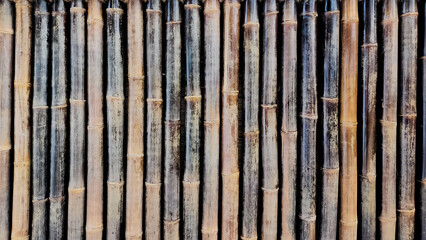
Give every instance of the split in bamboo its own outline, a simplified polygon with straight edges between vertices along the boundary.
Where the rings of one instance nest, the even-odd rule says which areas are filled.
[[[420,220],[420,230],[421,228],[420,235],[421,239],[426,239],[426,32],[424,29],[422,39],[423,49],[421,58],[420,63],[421,63],[420,68],[421,66],[422,88],[423,97],[422,100],[423,116],[422,123],[423,128],[422,151],[422,161],[420,185],[420,214],[419,212]],[[423,23],[423,28],[426,28],[426,1],[423,1],[423,13],[422,17]]]
[[[219,147],[220,141],[219,137],[220,125],[220,43],[221,39],[220,30],[220,4],[219,0],[206,0],[204,6],[204,32],[205,66],[205,88],[204,111],[204,160],[203,171],[204,175],[203,180],[203,211],[201,233],[202,231],[202,239],[207,240],[213,240],[218,238],[218,213],[219,207],[218,203],[219,197],[219,155],[220,151]]]
[[[122,24],[124,11],[119,0],[109,0],[106,11],[107,15],[107,63],[108,67],[107,78],[107,93],[106,97],[107,113],[108,149],[108,169],[107,192],[107,239],[121,239],[121,235],[123,212],[123,187],[124,183],[123,170],[124,136],[124,80],[122,38],[123,28]]]
[[[283,8],[282,27],[283,28],[282,35],[283,39],[282,46],[282,75],[283,97],[282,95],[283,107],[281,132],[282,150],[282,175],[281,198],[281,217],[282,215],[281,226],[282,230],[281,235],[281,239],[287,239],[292,240],[296,239],[296,227],[295,223],[296,211],[296,195],[297,183],[296,185],[297,169],[297,6],[295,0],[284,0]]]

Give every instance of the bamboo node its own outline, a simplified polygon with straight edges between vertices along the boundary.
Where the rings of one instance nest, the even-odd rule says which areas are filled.
[[[117,187],[122,187],[124,185],[124,181],[117,182],[113,182],[107,181],[108,186]]]
[[[222,94],[225,95],[238,96],[239,92],[238,90],[222,90]]]
[[[257,240],[257,236],[253,237],[247,237],[241,236],[241,238],[240,236],[241,240]]]
[[[0,152],[9,151],[13,148],[12,147],[11,144],[5,144],[1,146],[0,147]]]
[[[416,118],[417,117],[417,113],[408,113],[406,114],[400,114],[400,117],[411,118]]]
[[[396,222],[396,217],[391,218],[387,217],[384,217],[380,216],[379,219],[380,222]]]
[[[249,132],[244,132],[244,136],[255,136],[259,135],[259,131],[253,131]]]
[[[215,14],[220,14],[220,9],[214,8],[209,9],[205,8],[204,13],[205,15],[209,14],[213,14],[217,13]]]
[[[46,202],[50,199],[46,198],[42,198],[44,199],[36,199],[32,200],[32,203],[41,203]]]
[[[362,48],[377,47],[378,47],[378,44],[376,43],[364,43],[366,44],[362,44],[361,47]]]
[[[12,29],[0,29],[0,34],[8,34],[13,35],[14,34],[14,30]]]
[[[31,87],[31,83],[27,81],[22,81],[22,82],[18,80],[15,79],[14,84],[14,86],[19,87],[24,87],[29,88]]]
[[[143,153],[141,154],[127,154],[127,159],[130,160],[139,160],[143,159],[144,155]]]
[[[126,233],[125,236],[126,239],[141,239],[143,235],[143,232],[139,232],[137,233],[132,233],[130,234]]]
[[[268,108],[266,109],[271,108],[277,108],[277,104],[261,104],[262,109],[263,108]]]
[[[395,126],[398,124],[396,123],[398,122],[394,121],[380,120],[380,122],[382,125],[386,125]]]
[[[358,223],[357,219],[356,221],[348,221],[340,220],[340,224],[347,226],[356,226]]]
[[[369,180],[367,181],[370,182],[371,182],[375,180],[376,179],[376,175],[374,174],[361,174],[359,175],[361,179]]]
[[[154,9],[146,9],[146,13],[148,14],[149,13],[153,13],[162,14],[162,10]]]
[[[346,127],[356,127],[357,126],[357,122],[340,122],[340,125]]]
[[[337,103],[339,102],[339,99],[337,98],[321,97],[322,101],[326,102],[330,102]]]
[[[113,13],[115,12],[119,14],[123,14],[124,12],[124,10],[120,8],[107,8],[106,11],[108,14],[109,12]]]
[[[184,7],[184,9],[197,9],[195,8],[200,9],[201,7],[201,6],[197,4],[185,4]]]
[[[110,101],[116,100],[120,101],[120,100],[124,101],[124,97],[120,96],[106,96],[107,101],[108,100],[112,100]]]
[[[279,190],[279,188],[269,189],[271,188],[266,188],[262,187],[262,191],[268,193],[277,193]]]
[[[70,13],[85,13],[86,11],[86,9],[85,8],[77,7],[71,7],[70,9]]]
[[[304,113],[300,114],[301,119],[302,118],[315,120],[318,119],[318,115],[316,114],[302,114]]]
[[[164,224],[167,225],[174,225],[179,223],[180,221],[179,217],[178,219],[174,220],[163,220]]]
[[[81,187],[83,188],[68,188],[68,192],[71,194],[77,194],[84,193],[85,191],[85,187]]]
[[[324,15],[327,15],[340,14],[340,11],[338,10],[332,10],[334,11],[330,11],[324,12]]]
[[[278,15],[279,13],[279,11],[268,11],[268,13],[267,11],[265,15],[268,16]]]
[[[282,134],[289,135],[297,135],[297,130],[292,130],[282,129],[281,132]]]
[[[87,232],[91,232],[94,233],[103,231],[103,224],[101,224],[95,227],[87,227],[85,228]]]
[[[19,3],[15,2],[15,7],[26,7],[30,8],[33,6],[31,4],[23,3]]]
[[[87,100],[75,99],[71,99],[70,97],[69,102],[72,104],[83,104],[84,105],[86,101]]]
[[[49,197],[49,201],[54,202],[60,202],[65,200],[65,196],[58,196],[56,197]]]
[[[193,185],[198,186],[200,185],[200,181],[189,181],[183,180],[182,183],[184,185],[189,186]]]
[[[411,215],[415,213],[415,208],[411,209],[397,209],[397,213],[398,212],[402,214],[404,214]]]
[[[198,101],[196,100],[201,100],[202,98],[202,96],[200,95],[196,96],[185,96],[185,100],[189,101],[193,100]]]
[[[204,125],[219,125],[220,124],[220,120],[217,120],[213,121],[204,121]]]
[[[240,8],[241,4],[239,3],[230,3],[226,1],[224,3],[224,8],[229,7],[229,8],[234,7]]]
[[[382,25],[385,25],[397,23],[399,22],[398,18],[393,18],[388,19],[383,19],[381,22]]]
[[[359,22],[359,18],[353,17],[349,18],[342,18],[342,24],[345,23],[357,23]]]
[[[258,28],[260,27],[260,23],[258,22],[248,22],[243,24],[243,28],[254,27],[258,27]]]
[[[182,21],[167,21],[166,24],[167,25],[177,24],[181,24]]]
[[[170,125],[180,125],[181,123],[181,121],[179,120],[175,120],[177,121],[164,121],[165,124]]]
[[[339,172],[340,168],[321,168],[321,170],[325,173],[330,173],[328,174]]]
[[[317,12],[303,12],[299,14],[301,15],[299,16],[307,16],[318,17],[318,16]]]
[[[146,187],[161,187],[162,183],[153,183],[145,182]]]
[[[284,19],[283,18],[282,25],[297,25],[298,24],[296,20]]]
[[[13,236],[12,234],[11,239],[12,240],[29,240],[29,235],[23,236]]]
[[[306,222],[315,222],[316,220],[316,215],[299,215],[299,219]]]
[[[54,109],[66,109],[67,108],[67,104],[63,104],[61,105],[51,106],[52,111]]]
[[[147,98],[146,101],[148,102],[152,102],[157,103],[155,102],[159,103],[162,103],[163,101],[163,99],[155,98]]]
[[[91,125],[88,125],[87,129],[90,130],[101,130],[105,127],[104,126],[103,124],[95,124]]]
[[[403,17],[412,16],[416,16],[417,17],[418,16],[418,12],[406,12],[408,13],[404,13],[400,15],[401,19]]]
[[[58,16],[66,16],[66,12],[64,11],[52,11],[51,14],[53,17]]]
[[[44,105],[42,106],[32,106],[33,109],[49,109],[49,106]]]

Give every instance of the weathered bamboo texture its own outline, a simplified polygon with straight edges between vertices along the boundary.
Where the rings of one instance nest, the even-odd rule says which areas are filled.
[[[417,109],[416,105],[417,89],[417,60],[418,17],[417,0],[403,0],[400,14],[400,58],[399,83],[400,93],[399,112],[398,133],[398,152],[399,156],[397,186],[397,239],[414,239],[415,219],[415,176],[416,154],[416,127]]]
[[[181,4],[179,0],[167,0],[166,33],[166,105],[164,125],[165,150],[164,175],[164,232],[164,239],[168,239],[175,240],[179,239],[180,205],[180,156],[181,122],[180,117],[181,105],[181,72],[182,66],[181,62],[182,52],[182,42],[181,29],[182,17]]]
[[[262,62],[262,80],[263,84],[262,89],[261,112],[262,110],[261,127],[261,150],[263,175],[262,188],[263,198],[262,217],[261,238],[267,240],[272,240],[277,239],[278,221],[278,181],[279,177],[278,158],[277,125],[277,72],[278,68],[277,61],[278,13],[279,13],[277,0],[267,0],[264,4],[263,40],[264,46]]]
[[[297,183],[296,185],[297,169],[297,6],[295,0],[284,0],[283,9],[282,26],[283,30],[282,55],[282,80],[283,92],[282,101],[283,101],[281,134],[282,154],[282,172],[281,201],[281,226],[282,230],[281,235],[281,239],[287,239],[292,240],[296,239],[296,227],[295,223],[296,213],[296,195]]]
[[[339,95],[340,67],[340,10],[338,0],[325,0],[324,18],[323,73],[323,88],[321,116],[321,129],[322,147],[320,150],[323,161],[321,171],[322,176],[321,180],[320,207],[319,239],[336,239],[337,231],[337,221],[339,182],[339,115],[338,111],[339,103],[338,93]]]
[[[381,157],[382,161],[381,198],[381,210],[379,220],[380,239],[395,239],[396,215],[396,175],[397,153],[397,113],[398,91],[398,0],[384,0],[382,8],[382,20],[381,24],[382,30],[382,45],[381,49],[382,55],[380,59],[383,61],[383,68],[382,109],[382,117],[380,121],[381,129]]]
[[[378,58],[377,29],[377,0],[365,0],[363,3],[363,29],[361,51],[361,62],[362,94],[362,163],[360,177],[360,195],[361,200],[360,205],[361,210],[360,233],[362,239],[374,239],[376,235],[376,123],[376,100],[378,64]]]
[[[422,163],[420,183],[420,214],[419,212],[420,220],[420,228],[421,226],[420,235],[421,239],[426,239],[426,31],[423,31],[424,34],[422,39],[423,41],[423,50],[422,55],[420,61],[422,69],[421,70],[422,84],[423,102],[422,100],[423,116],[422,122],[423,128],[422,151]],[[426,27],[426,1],[423,1],[423,16],[422,15],[423,25],[421,26]]]
[[[239,92],[238,87],[240,31],[240,0],[224,0],[223,39],[223,69],[222,92],[222,127],[221,132],[222,136],[221,147],[221,162],[222,192],[221,215],[221,239],[238,239],[238,222],[239,200],[239,176],[238,153],[238,96]]]
[[[92,239],[101,240],[103,237],[103,213],[104,175],[103,171],[104,161],[103,135],[104,128],[103,103],[104,99],[103,86],[103,81],[104,77],[103,70],[104,57],[103,48],[104,40],[103,21],[102,0],[88,0],[87,27],[87,77],[88,115],[87,138],[87,185],[86,216],[86,239]]]
[[[12,92],[13,50],[14,43],[13,14],[13,8],[12,3],[8,0],[0,0],[0,52],[2,53],[0,57],[0,139],[0,221],[0,239],[7,239],[10,235],[10,219],[9,215],[10,197],[10,155],[11,149],[12,109]]]
[[[125,238],[131,240],[142,240],[143,232],[143,181],[144,137],[144,90],[145,76],[143,64],[144,64],[144,34],[143,29],[144,20],[141,0],[129,0],[127,6],[127,52],[128,60],[127,64],[128,68],[128,129],[132,129],[127,134],[127,164],[126,187],[126,201]]]
[[[340,110],[340,149],[341,157],[340,180],[340,216],[339,239],[357,239],[357,110],[358,76],[358,35],[359,31],[358,4],[358,0],[342,0],[342,38],[341,46],[342,50],[341,57],[341,82],[340,97],[341,101]]]
[[[32,169],[32,184],[33,188],[32,197],[32,231],[31,235],[32,239],[47,239],[48,221],[48,171],[49,141],[48,128],[49,124],[48,119],[48,91],[49,69],[49,54],[50,48],[49,27],[50,17],[48,0],[38,0],[35,4],[34,19],[35,23],[34,30],[34,54],[33,77],[34,83],[32,105],[33,117],[32,122],[33,126],[32,131],[33,140],[32,145],[32,154],[33,158]]]
[[[110,0],[106,9],[107,17],[107,62],[108,67],[107,78],[107,92],[106,96],[107,114],[108,148],[108,169],[107,192],[107,231],[106,236],[108,240],[117,239],[121,239],[121,235],[123,212],[123,191],[124,179],[123,175],[124,141],[124,83],[122,37],[123,26],[122,25],[123,11],[119,0]]]
[[[204,139],[203,192],[203,210],[201,231],[203,240],[213,240],[218,238],[219,183],[219,154],[220,140],[219,138],[220,124],[220,48],[221,35],[220,34],[220,5],[219,0],[206,0],[204,6],[204,38],[205,60],[205,88],[204,111]]]

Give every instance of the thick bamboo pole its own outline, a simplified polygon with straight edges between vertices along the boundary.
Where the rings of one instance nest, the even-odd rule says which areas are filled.
[[[397,186],[397,239],[414,239],[415,219],[415,180],[416,146],[416,128],[417,108],[416,104],[417,88],[417,48],[418,28],[417,24],[418,18],[417,0],[403,0],[400,13],[400,55],[400,66],[399,75],[400,79],[399,86],[400,90],[399,115],[398,130],[399,134],[398,145],[398,152],[399,156]]]
[[[382,28],[382,53],[383,69],[382,118],[380,122],[381,128],[381,157],[382,161],[381,198],[381,211],[379,219],[380,227],[379,226],[381,239],[395,239],[396,215],[396,175],[397,153],[397,112],[398,90],[398,4],[397,0],[384,0],[382,8],[382,20],[381,24]]]
[[[127,6],[127,27],[128,85],[129,92],[128,107],[128,129],[132,129],[127,134],[127,165],[126,188],[126,201],[125,238],[131,240],[142,240],[143,230],[143,179],[144,167],[143,163],[144,155],[144,85],[145,81],[144,64],[144,30],[143,26],[144,22],[142,6],[141,0],[129,0]]]
[[[268,0],[264,2],[263,40],[264,46],[262,62],[262,80],[263,84],[262,89],[261,112],[262,110],[261,127],[261,148],[263,176],[262,187],[263,198],[261,235],[262,239],[269,240],[277,239],[278,226],[278,180],[279,176],[278,159],[277,124],[277,73],[278,68],[277,61],[277,51],[278,45],[277,41],[278,33],[278,14],[279,12],[277,0]]]
[[[342,0],[342,35],[341,74],[341,83],[340,96],[341,100],[340,111],[340,149],[341,157],[340,180],[340,218],[339,239],[357,239],[357,114],[358,70],[358,28],[359,24],[358,11],[358,0]]]
[[[181,61],[182,53],[182,40],[181,31],[182,19],[181,2],[178,0],[167,0],[166,25],[166,93],[166,105],[164,127],[165,148],[164,177],[164,206],[163,210],[164,214],[164,239],[170,239],[172,240],[179,239],[180,215],[180,158],[181,123],[180,119],[181,103],[181,75],[182,65]]]
[[[9,215],[10,199],[10,154],[12,145],[11,143],[12,115],[12,83],[14,34],[13,23],[13,8],[12,3],[8,0],[0,0],[0,52],[2,53],[0,57],[0,204],[0,239],[7,239],[10,235],[10,219]]]
[[[422,151],[422,166],[420,184],[420,214],[419,212],[420,220],[420,233],[421,239],[426,239],[426,31],[423,29],[423,47],[422,54],[420,62],[421,62],[421,70],[422,84],[423,102],[422,100],[423,115],[422,124],[423,128]],[[423,1],[423,13],[422,17],[423,25],[424,29],[426,25],[426,1]]]
[[[121,235],[123,212],[123,190],[124,180],[123,176],[124,130],[124,83],[122,37],[123,28],[122,23],[124,11],[119,0],[109,0],[106,11],[107,15],[107,62],[108,66],[107,79],[107,95],[106,93],[107,117],[108,145],[108,169],[107,192],[107,229],[106,233],[107,239],[121,239]]]
[[[87,30],[87,82],[88,109],[87,144],[87,185],[86,220],[86,239],[92,239],[101,240],[103,237],[103,211],[104,177],[103,171],[104,161],[103,134],[104,128],[103,103],[104,99],[103,86],[104,75],[103,72],[104,55],[103,46],[104,42],[103,38],[104,34],[103,28],[104,24],[103,20],[102,1],[98,0],[88,0]]]
[[[296,227],[295,223],[296,213],[296,191],[297,187],[296,183],[297,169],[297,8],[295,0],[284,0],[283,9],[282,26],[283,30],[282,55],[282,78],[283,93],[282,100],[283,102],[281,134],[282,154],[282,172],[281,201],[281,226],[282,230],[281,235],[281,239],[287,239],[292,240],[296,239]]]
[[[205,60],[205,88],[204,111],[204,145],[203,186],[203,210],[201,232],[202,230],[202,239],[209,240],[213,240],[218,238],[219,183],[219,147],[220,141],[219,137],[220,125],[220,50],[221,33],[220,35],[220,5],[219,0],[206,0],[204,6],[204,38]]]

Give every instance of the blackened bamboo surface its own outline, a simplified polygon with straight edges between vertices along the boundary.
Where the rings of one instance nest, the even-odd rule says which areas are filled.
[[[420,64],[420,73],[422,84],[422,114],[423,112],[422,121],[423,130],[422,148],[422,161],[421,166],[420,189],[420,209],[419,213],[420,223],[420,235],[421,239],[426,239],[426,132],[426,96],[426,31],[423,30],[423,36],[421,36],[421,31],[419,31],[420,39],[423,48],[421,52]],[[421,4],[422,12],[421,20],[423,23],[419,26],[423,26],[423,29],[426,27],[426,1],[424,1],[422,6]]]

